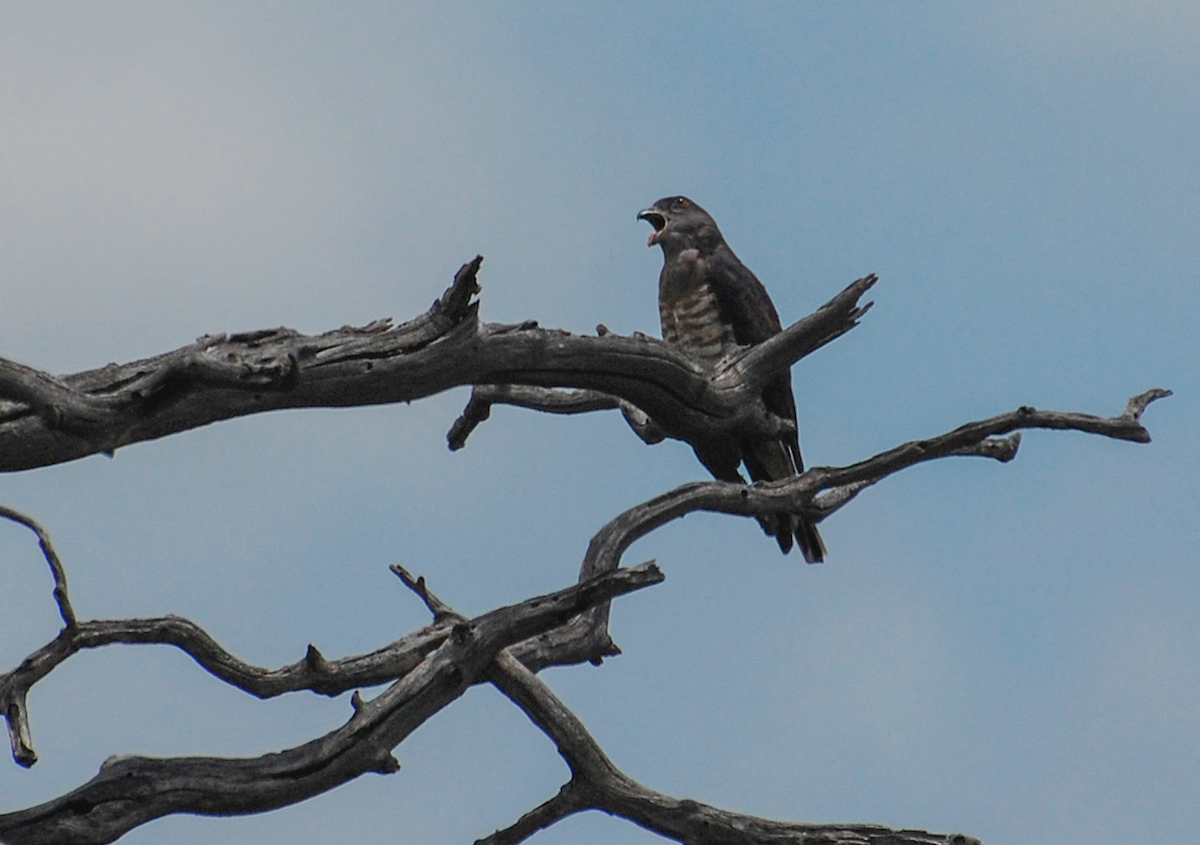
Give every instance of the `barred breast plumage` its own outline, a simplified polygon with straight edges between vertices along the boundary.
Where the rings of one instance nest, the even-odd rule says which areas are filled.
[[[683,351],[706,367],[711,369],[736,343],[732,328],[721,316],[717,299],[708,284],[702,284],[689,293],[659,297],[660,317],[664,340],[679,347]]]

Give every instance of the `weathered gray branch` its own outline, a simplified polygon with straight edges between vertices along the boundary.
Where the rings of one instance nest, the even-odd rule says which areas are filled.
[[[470,434],[490,416],[491,407],[497,403],[555,414],[572,415],[619,408],[632,430],[648,445],[654,445],[665,440],[665,434],[644,412],[618,397],[593,390],[572,390],[505,384],[474,385],[468,404],[447,435],[450,450],[458,450],[464,447]]]
[[[1107,418],[1024,408],[982,421],[970,423],[938,437],[907,443],[847,467],[815,467],[788,481],[748,486],[713,481],[685,485],[633,508],[611,521],[593,538],[581,568],[580,581],[586,584],[617,569],[622,555],[632,542],[671,520],[697,509],[753,516],[780,510],[804,510],[819,520],[846,504],[867,486],[917,463],[955,455],[981,455],[1007,462],[1017,453],[1019,433],[1003,439],[997,436],[1025,428],[1072,429],[1135,442],[1149,442],[1150,436],[1139,420],[1148,403],[1171,394],[1156,388],[1131,399],[1123,415]],[[409,676],[446,645],[459,620],[425,590],[423,583],[395,569],[439,617],[433,624],[372,653],[329,662],[312,645],[303,660],[274,671],[248,665],[223,650],[207,633],[186,620],[170,617],[160,619],[76,622],[67,599],[65,577],[44,532],[25,516],[6,511],[36,530],[55,575],[55,593],[66,626],[57,638],[0,679],[0,701],[7,719],[15,758],[26,766],[36,760],[30,742],[25,700],[29,687],[78,650],[116,642],[172,644],[184,650],[215,676],[263,698],[290,690],[309,689],[327,695]],[[590,603],[586,612],[567,615],[537,635],[512,643],[511,655],[533,672],[547,665],[599,660],[606,655],[620,653],[607,634],[608,601]],[[567,810],[575,799],[568,793],[539,809],[540,817]]]
[[[881,479],[925,461],[961,454],[1012,460],[1023,428],[1069,429],[1146,444],[1151,438],[1139,420],[1148,403],[1171,393],[1155,389],[1133,398],[1117,418],[1021,408],[929,439],[910,442],[846,467],[815,467],[790,480],[749,486],[712,481],[685,485],[624,512],[592,538],[575,587],[466,621],[399,566],[394,570],[434,614],[434,623],[372,653],[329,661],[311,644],[303,660],[274,670],[249,665],[225,651],[199,626],[180,618],[78,622],[70,606],[64,571],[45,532],[28,517],[0,507],[0,514],[34,530],[53,574],[63,632],[0,679],[0,702],[18,763],[34,763],[25,699],[31,686],[79,650],[114,643],[159,643],[177,646],[220,679],[261,698],[304,688],[327,695],[388,682],[392,686],[369,703],[353,695],[354,714],[346,725],[303,746],[253,759],[113,757],[88,784],[42,806],[0,816],[0,841],[15,843],[106,842],[153,818],[176,812],[229,814],[257,812],[303,800],[368,771],[396,771],[391,749],[471,684],[491,680],[557,743],[573,774],[560,793],[485,843],[514,843],[574,812],[592,808],[614,813],[678,841],[701,843],[839,843],[913,845],[974,842],[968,838],[861,825],[794,825],[742,816],[647,790],[617,770],[574,717],[532,673],[545,666],[591,660],[619,652],[607,632],[610,598],[662,579],[652,562],[629,570],[617,568],[628,545],[669,521],[697,509],[756,517],[779,511],[804,512],[819,522]],[[451,435],[451,448],[459,447],[496,402],[567,414],[617,407],[645,443],[672,437],[694,443],[724,435],[776,436],[788,423],[766,413],[759,398],[763,384],[781,370],[853,328],[870,306],[858,304],[876,277],[861,278],[816,312],[760,345],[734,353],[706,374],[676,349],[646,336],[577,336],[536,326],[483,324],[478,319],[477,257],[426,314],[395,328],[386,320],[311,337],[286,329],[210,337],[159,357],[59,378],[0,358],[0,471],[44,466],[252,413],[281,408],[375,404],[420,398],[458,385],[475,384],[471,400]]]
[[[858,306],[859,300],[878,280],[874,273],[857,280],[815,312],[763,344],[740,350],[727,358],[709,375],[711,388],[717,396],[726,391],[734,391],[734,403],[741,411],[741,429],[770,439],[794,429],[794,422],[769,415],[757,400],[765,381],[783,369],[854,328],[873,303]],[[722,431],[711,427],[687,428],[683,436],[658,423],[647,409],[619,396],[596,390],[565,391],[514,384],[476,385],[466,407],[449,432],[448,439],[451,450],[461,449],[474,429],[489,417],[492,404],[505,404],[556,414],[576,414],[619,408],[630,428],[647,444],[653,445],[672,435],[692,443]],[[597,330],[600,337],[612,336],[602,324]],[[641,334],[636,339],[652,340]]]
[[[861,824],[804,824],[775,821],[729,812],[691,800],[674,798],[647,788],[625,775],[612,763],[581,722],[552,692],[549,687],[507,652],[502,652],[488,670],[487,677],[555,743],[572,776],[555,797],[529,812],[510,827],[477,841],[476,845],[514,845],[571,814],[592,809],[619,816],[670,839],[690,845],[906,845],[979,845],[979,841],[962,834],[941,834]]]
[[[1141,413],[1150,402],[1170,395],[1170,391],[1153,389],[1131,399],[1123,415],[1103,418],[1087,414],[1040,411],[1028,407],[960,427],[939,437],[909,442],[847,467],[814,467],[788,480],[747,485],[717,481],[691,482],[633,507],[611,520],[592,539],[580,569],[581,580],[618,567],[625,550],[636,540],[676,518],[700,510],[755,517],[776,512],[805,512],[819,522],[846,504],[863,490],[888,476],[925,461],[954,456],[982,456],[1005,462],[1014,458],[1020,442],[1019,431],[1008,437],[998,437],[1018,429],[1040,428],[1069,429],[1147,444],[1151,436],[1140,423]],[[607,634],[609,606],[603,603],[568,624],[513,647],[512,654],[533,671],[552,664],[598,660],[596,654],[620,653]]]
[[[695,845],[763,845],[789,843],[808,845],[979,845],[978,841],[962,834],[932,834],[924,831],[896,830],[874,825],[828,825],[785,823],[728,812],[689,800],[676,799],[647,788],[625,775],[613,764],[582,723],[509,649],[502,650],[484,675],[528,716],[555,744],[571,772],[571,778],[558,794],[521,817],[514,825],[479,841],[475,845],[514,845],[570,815],[593,809],[616,815],[669,838]],[[445,618],[462,618],[429,590],[423,578],[414,578],[399,566],[392,569],[423,600],[436,622]]]
[[[454,283],[426,314],[394,328],[385,319],[361,328],[346,327],[313,337],[286,328],[231,335],[205,336],[192,345],[155,358],[57,377],[0,358],[0,471],[14,471],[58,463],[244,415],[285,408],[354,406],[416,400],[456,386],[493,383],[594,390],[620,398],[653,419],[665,435],[692,442],[735,431],[764,432],[777,423],[767,418],[758,399],[762,383],[790,363],[851,329],[865,310],[856,303],[875,281],[873,275],[854,283],[819,310],[766,343],[732,355],[720,372],[708,376],[677,349],[647,336],[582,336],[540,328],[532,321],[513,326],[479,322],[476,275],[482,259],[477,258],[459,271]]]
[[[251,759],[189,757],[162,759],[139,757],[109,758],[94,779],[68,794],[28,810],[0,815],[0,841],[13,845],[84,845],[109,842],[145,822],[173,813],[230,815],[261,812],[307,799],[367,772],[391,773],[400,767],[390,751],[437,711],[453,701],[478,680],[501,649],[562,624],[600,602],[661,581],[663,576],[652,563],[640,567],[613,572],[560,591],[487,613],[470,621],[455,620],[441,643],[418,665],[369,702],[354,696],[354,714],[346,724],[324,736],[296,748]]]
[[[53,641],[35,651],[13,670],[0,676],[0,712],[6,716],[14,760],[27,768],[38,760],[32,744],[25,699],[30,689],[71,656],[83,650],[117,644],[154,644],[174,646],[189,655],[206,671],[234,687],[263,699],[291,692],[307,690],[332,697],[359,687],[372,686],[397,680],[415,669],[445,642],[455,624],[464,621],[458,617],[439,618],[433,623],[372,652],[329,660],[311,643],[302,659],[274,670],[248,664],[222,648],[211,635],[190,620],[174,616],[140,619],[70,621]],[[605,630],[597,635],[579,636],[580,643],[565,643],[559,655],[549,653],[539,666],[573,664],[588,659],[597,661],[614,650]],[[408,583],[412,578],[400,567],[392,567]],[[653,561],[629,571],[653,569]],[[579,651],[589,647],[593,650],[581,657]],[[422,582],[414,581],[409,586],[415,589]],[[65,574],[62,593],[65,601]]]
[[[6,720],[12,753],[15,761],[22,766],[28,767],[36,763],[37,757],[33,747],[28,717],[27,698],[28,685],[8,685],[6,676],[0,676],[0,712]],[[41,551],[51,570],[54,583],[53,595],[64,625],[64,632],[77,630],[77,622],[68,592],[65,570],[54,548],[49,535],[41,525],[27,515],[0,505],[0,516],[29,528],[37,537]]]
[[[38,540],[40,549],[50,568],[54,583],[53,595],[65,626],[70,627],[76,624],[75,614],[70,602],[65,570],[54,548],[48,532],[37,522],[28,516],[0,504],[0,517],[24,525],[34,533]]]
[[[625,549],[636,540],[669,521],[697,510],[752,516],[781,511],[808,513],[820,521],[848,501],[847,491],[856,491],[918,463],[958,455],[980,455],[1008,461],[1015,453],[1020,438],[989,439],[1021,429],[1043,428],[1080,431],[1141,443],[1149,443],[1150,434],[1140,423],[1140,411],[1104,418],[1087,414],[1041,411],[1023,406],[1015,411],[965,425],[937,437],[910,442],[846,467],[814,467],[788,480],[747,485],[715,481],[688,483],[628,510],[606,525],[592,540],[580,575],[588,577],[617,566]],[[1169,391],[1154,389],[1132,399],[1129,406],[1143,409],[1150,401],[1170,395]],[[824,491],[827,498],[817,498]]]

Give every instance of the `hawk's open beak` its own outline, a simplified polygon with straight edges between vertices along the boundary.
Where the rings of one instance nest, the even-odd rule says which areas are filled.
[[[641,210],[637,215],[637,219],[649,222],[654,228],[648,239],[647,246],[653,246],[657,241],[659,236],[666,227],[667,223],[667,218],[660,212],[652,208]]]

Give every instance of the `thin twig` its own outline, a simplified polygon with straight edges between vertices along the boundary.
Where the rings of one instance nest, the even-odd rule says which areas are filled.
[[[648,445],[655,445],[667,437],[647,414],[626,400],[600,391],[578,389],[572,390],[509,384],[482,384],[473,386],[470,398],[463,411],[453,424],[447,436],[450,450],[456,451],[464,447],[468,438],[480,424],[488,419],[493,405],[502,404],[559,415],[574,415],[604,410],[619,409],[632,431]]]
[[[27,526],[37,537],[42,553],[50,567],[54,582],[53,594],[65,627],[70,628],[76,624],[76,617],[69,599],[65,570],[54,548],[49,534],[40,524],[30,517],[13,509],[0,505],[0,517]]]
[[[461,616],[453,611],[450,607],[429,590],[424,576],[414,577],[402,566],[398,564],[393,564],[388,568],[400,578],[403,583],[420,598],[432,615],[435,623],[440,623],[447,619],[464,620]]]

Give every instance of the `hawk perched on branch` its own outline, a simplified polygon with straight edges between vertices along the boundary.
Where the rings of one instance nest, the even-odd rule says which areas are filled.
[[[664,341],[676,346],[709,370],[736,346],[758,344],[783,330],[776,309],[760,281],[739,261],[724,240],[713,218],[687,197],[665,197],[636,216],[654,226],[647,246],[661,245],[665,259],[659,282],[659,308]],[[698,458],[718,480],[744,482],[738,466],[744,462],[753,480],[782,480],[804,470],[797,434],[793,433],[776,440],[723,440],[694,446]],[[789,553],[794,539],[809,564],[823,561],[826,550],[815,525],[797,515],[784,513],[759,518],[765,531],[776,538],[782,552]],[[783,372],[766,386],[761,397],[768,412],[795,423],[796,413],[789,372]]]

